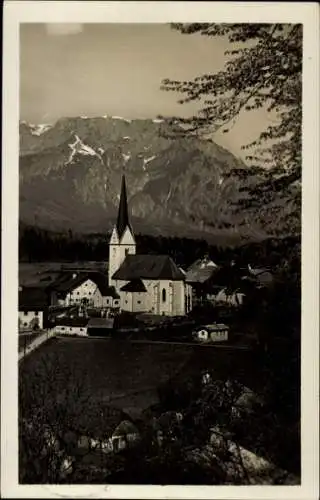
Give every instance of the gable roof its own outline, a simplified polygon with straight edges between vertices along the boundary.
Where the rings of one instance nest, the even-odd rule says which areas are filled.
[[[88,322],[88,328],[113,328],[114,324],[114,320],[113,318],[95,317],[91,317]]]
[[[117,271],[113,274],[112,278],[116,280],[129,280],[129,281],[137,279],[159,279],[180,280],[184,280],[184,275],[170,257],[166,255],[148,255],[128,255],[123,263]]]
[[[192,283],[203,283],[210,279],[219,267],[215,263],[207,258],[203,259],[199,259],[192,264],[188,269],[186,275],[186,281]]]
[[[87,326],[88,324],[88,319],[84,317],[70,317],[66,316],[64,317],[56,318],[54,322],[56,326],[82,327]]]
[[[118,437],[123,436],[130,434],[138,434],[138,430],[136,426],[133,422],[127,419],[121,421],[114,431],[113,434],[114,437]]]
[[[68,293],[79,286],[88,279],[88,273],[78,272],[80,273],[70,272],[62,272],[57,278],[49,287],[59,293]]]
[[[271,272],[268,269],[264,268],[255,268],[249,267],[249,271],[250,275],[254,277],[259,283],[264,285],[271,284],[273,281],[273,276]]]
[[[132,280],[121,288],[120,290],[122,291],[131,292],[145,292],[147,291],[145,287],[145,286],[141,280],[142,279],[136,279]]]
[[[108,277],[107,275],[100,272],[93,272],[88,274],[88,278],[92,280],[97,286],[102,296],[108,297],[112,297],[112,298],[116,299],[120,298],[114,286],[109,286]]]
[[[46,308],[49,304],[49,299],[48,295],[43,288],[35,287],[23,287],[21,291],[19,291],[19,310],[40,310]]]
[[[81,272],[77,273],[73,272],[64,272],[48,287],[59,293],[66,294],[73,290],[82,284],[89,279],[94,282],[97,286],[102,296],[110,296],[115,299],[120,298],[116,291],[114,287],[109,287],[108,282],[108,276],[99,271],[95,272],[93,271],[91,272]]]

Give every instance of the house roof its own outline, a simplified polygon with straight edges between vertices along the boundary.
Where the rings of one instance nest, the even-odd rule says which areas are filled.
[[[88,328],[113,328],[114,322],[114,320],[110,318],[95,317],[91,317],[93,318],[90,318],[88,324]]]
[[[88,273],[79,272],[79,273],[67,271],[65,272],[63,271],[57,278],[49,287],[59,293],[68,293],[79,286],[88,279]]]
[[[43,288],[35,287],[23,287],[21,291],[19,291],[19,310],[34,310],[34,309],[38,310],[43,309],[49,305],[49,298],[47,294]]]
[[[206,324],[201,326],[196,330],[198,331],[201,329],[206,329],[210,331],[211,332],[225,330],[229,330],[229,328],[227,325],[220,323],[215,323],[211,324]]]
[[[76,317],[72,318],[68,316],[60,318],[56,318],[55,323],[58,326],[67,326],[82,327],[87,326],[88,322],[88,319],[83,317]]]
[[[107,275],[100,272],[93,272],[95,273],[90,273],[88,274],[88,278],[92,280],[97,286],[102,296],[108,297],[112,297],[112,298],[116,299],[120,298],[114,286],[109,286],[108,281],[108,277]]]
[[[89,279],[94,282],[97,286],[102,296],[110,296],[113,298],[120,298],[116,291],[114,287],[109,287],[108,282],[108,276],[100,272],[81,272],[77,273],[68,271],[62,273],[49,287],[59,293],[66,294],[73,290]]]
[[[120,290],[122,291],[131,292],[145,292],[147,291],[145,287],[145,286],[141,280],[142,279],[134,279],[136,280],[132,280],[121,288]]]
[[[128,255],[119,269],[113,274],[112,278],[118,280],[133,280],[141,278],[142,279],[159,279],[180,280],[184,280],[184,276],[172,259],[166,255]]]
[[[268,269],[264,268],[251,268],[250,266],[249,271],[249,275],[253,276],[256,280],[258,280],[260,284],[267,285],[272,283],[273,281],[273,277],[271,273]]]
[[[130,421],[126,419],[121,421],[114,431],[113,436],[123,436],[129,434],[134,434],[138,433],[138,430],[136,426]]]
[[[210,279],[218,267],[214,262],[207,258],[199,259],[192,264],[188,269],[186,275],[186,281],[192,283],[203,283]]]

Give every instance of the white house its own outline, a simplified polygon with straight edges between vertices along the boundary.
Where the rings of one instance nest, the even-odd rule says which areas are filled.
[[[90,272],[88,273],[78,272],[63,273],[50,287],[55,297],[58,304],[66,306],[79,305],[85,302],[88,307],[107,309],[119,309],[120,305],[120,297],[117,293],[114,287],[108,287],[108,276],[100,272]]]
[[[60,318],[57,322],[53,328],[54,333],[61,335],[71,335],[84,336],[88,336],[87,328],[88,320],[85,318],[72,318],[66,317],[64,318]]]
[[[117,223],[113,229],[109,245],[109,286],[113,286],[120,297],[121,310],[135,312],[147,312],[157,315],[182,316],[188,313],[192,307],[192,289],[190,285],[186,284],[185,275],[168,255],[136,255],[136,244],[132,228],[129,221],[125,179],[123,175]]]
[[[231,306],[237,307],[242,305],[244,301],[245,295],[245,293],[244,293],[239,290],[233,291],[229,293],[227,288],[225,287],[218,292],[217,295],[210,297],[215,303],[225,304]]]
[[[219,342],[228,340],[228,335],[229,329],[227,325],[214,323],[215,324],[210,324],[199,327],[194,333],[194,336],[197,340],[205,342]]]

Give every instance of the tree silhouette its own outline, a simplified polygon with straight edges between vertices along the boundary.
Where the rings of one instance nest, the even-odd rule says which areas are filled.
[[[248,160],[263,167],[267,164],[272,168],[259,170],[262,177],[261,182],[250,191],[250,195],[255,195],[261,206],[262,198],[266,201],[272,200],[272,192],[287,189],[294,189],[293,183],[301,180],[301,132],[302,110],[302,24],[207,24],[194,23],[190,24],[172,24],[173,28],[187,35],[196,33],[210,37],[227,37],[231,47],[225,52],[226,62],[223,69],[213,74],[205,74],[188,81],[164,80],[161,89],[180,93],[183,97],[178,102],[182,104],[194,101],[201,101],[201,108],[197,115],[187,118],[173,117],[170,121],[175,134],[204,134],[215,132],[220,129],[224,132],[228,132],[242,110],[254,110],[264,107],[270,112],[275,111],[278,117],[277,122],[267,127],[251,144],[243,145],[243,149],[255,148],[255,154],[246,156]],[[252,170],[244,168],[242,175],[248,176]]]

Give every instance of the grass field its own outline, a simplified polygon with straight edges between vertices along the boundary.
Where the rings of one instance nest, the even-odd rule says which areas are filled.
[[[60,365],[54,387],[58,394],[63,388],[65,383],[64,376],[66,366],[75,380],[83,381],[93,397],[111,404],[126,411],[140,412],[158,401],[157,389],[160,385],[178,374],[183,378],[209,367],[214,368],[217,374],[217,378],[228,376],[237,371],[241,374],[241,366],[248,374],[248,366],[247,353],[234,352],[213,352],[213,349],[206,349],[202,347],[164,344],[137,344],[126,341],[113,341],[93,339],[82,339],[60,338],[51,340],[41,346],[30,356],[23,361],[20,367],[20,381],[26,384],[32,379],[34,373],[46,368],[50,361]]]

